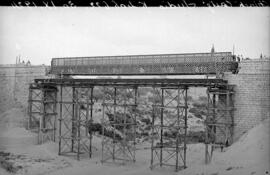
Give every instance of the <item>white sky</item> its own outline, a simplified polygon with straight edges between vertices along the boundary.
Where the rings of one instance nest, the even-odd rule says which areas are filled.
[[[58,7],[44,8],[26,8],[0,7],[0,64],[15,64],[16,56],[21,55],[25,61],[30,60],[32,64],[50,64],[51,57],[91,56],[143,54],[209,52],[213,43],[216,51],[232,51],[233,45],[235,45],[235,53],[245,57],[258,58],[262,52],[262,55],[270,56],[270,37],[269,33],[270,25],[270,8],[266,7],[255,7],[251,8],[245,7],[223,8],[219,7],[191,8],[169,8],[165,9],[157,8],[84,8],[80,7],[74,8],[62,8]]]

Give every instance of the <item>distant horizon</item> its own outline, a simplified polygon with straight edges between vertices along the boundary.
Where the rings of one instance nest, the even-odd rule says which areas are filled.
[[[84,56],[79,56],[61,57],[51,57],[50,60],[52,60],[54,58],[83,58],[106,57],[114,57],[131,56],[143,56],[160,55],[174,55],[191,54],[204,54],[211,53],[210,51],[208,52],[193,52],[175,53],[156,53],[150,54],[135,54],[127,55],[129,54],[123,55],[102,55]],[[270,59],[270,56],[262,58],[258,57],[250,58],[252,57],[244,57],[243,56],[244,60],[249,59]],[[217,53],[233,53],[233,51],[220,51],[218,52],[214,52]],[[16,65],[16,63],[6,64],[4,64],[0,63],[0,65]],[[47,64],[41,63],[43,64],[34,64],[37,65],[49,65]],[[244,55],[238,54],[234,54],[236,56],[242,56]],[[27,62],[29,60],[23,60],[23,57],[22,60]],[[16,60],[18,58],[17,56]],[[51,65],[51,63],[48,64]]]
[[[11,67],[14,66],[18,65],[16,66],[18,67],[24,67],[39,66],[51,66],[51,64],[34,64],[28,65],[24,64],[23,66],[23,63],[18,64],[15,63],[11,64],[13,63],[9,64],[6,64],[0,63],[0,67],[11,66]],[[264,60],[270,60],[270,57],[265,57],[267,58],[254,58],[244,59],[239,62],[251,61]],[[21,65],[21,66],[17,66],[19,65]],[[67,58],[66,56],[65,58]]]
[[[23,7],[19,8],[5,7],[0,7],[0,64],[11,64],[16,62],[16,57],[21,56],[22,60],[29,61],[35,65],[49,65],[52,58],[105,56],[163,54],[180,53],[201,53],[210,52],[213,44],[216,52],[230,51],[236,55],[241,55],[245,58],[259,58],[261,54],[269,58],[270,52],[270,36],[269,32],[270,28],[270,11],[268,7],[260,7],[256,8],[248,7],[228,7],[220,8],[216,7],[194,8],[169,8],[165,9],[157,8],[113,8],[109,9],[103,8],[63,8],[59,7],[51,8],[39,8]]]

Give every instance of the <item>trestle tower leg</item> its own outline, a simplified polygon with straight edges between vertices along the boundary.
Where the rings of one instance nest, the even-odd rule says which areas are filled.
[[[215,149],[220,148],[222,152],[224,148],[232,144],[233,140],[233,128],[234,124],[233,113],[234,108],[233,105],[233,86],[228,86],[225,88],[216,88],[208,87],[207,91],[208,103],[207,112],[207,116],[205,122],[205,162],[206,164],[210,163]]]
[[[90,126],[92,122],[93,108],[93,87],[87,87],[65,86],[61,85],[60,88],[59,107],[60,105],[59,118],[59,155],[75,154],[79,161],[81,154],[88,153],[90,158],[92,155],[92,133],[88,131]]]
[[[103,91],[104,93],[103,103],[102,132],[103,139],[102,140],[102,163],[108,162],[112,162],[124,164],[128,162],[135,162],[136,140],[136,119],[137,111],[136,113],[137,103],[137,98],[138,94],[137,91],[137,87],[128,87],[104,87]]]
[[[151,135],[152,139],[151,146],[151,164],[150,168],[152,169],[158,165],[160,166],[167,166],[174,167],[175,171],[178,171],[186,167],[186,163],[187,135],[187,111],[188,107],[187,102],[187,87],[162,87],[160,88],[154,88],[153,91],[154,95],[152,119],[151,128],[152,126],[152,131]]]
[[[43,85],[32,83],[29,88],[29,99],[28,104],[29,102],[28,109],[29,118],[28,123],[28,129],[37,131],[38,133],[38,143],[41,144],[47,141],[56,141],[56,122],[57,114],[56,110],[57,100],[57,88],[53,86]]]

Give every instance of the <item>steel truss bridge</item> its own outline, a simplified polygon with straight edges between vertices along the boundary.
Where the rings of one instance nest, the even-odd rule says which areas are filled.
[[[102,107],[102,116],[99,115],[102,127],[102,153],[101,162],[119,162],[124,164],[128,162],[135,162],[136,158],[136,144],[138,121],[142,107],[151,115],[151,121],[149,125],[151,129],[150,137],[151,141],[151,154],[150,169],[166,166],[172,167],[177,171],[192,165],[187,165],[186,161],[189,138],[188,133],[188,89],[191,87],[206,87],[208,100],[207,107],[207,116],[205,122],[205,162],[210,163],[215,148],[230,145],[233,141],[233,86],[229,85],[225,80],[216,78],[214,79],[146,79],[142,78],[132,79],[75,79],[65,76],[68,75],[87,75],[92,75],[94,72],[88,72],[87,65],[84,70],[77,64],[73,67],[67,64],[68,58],[63,58],[62,61],[53,59],[52,62],[51,72],[57,75],[64,75],[64,77],[48,79],[35,79],[34,83],[30,84],[29,91],[29,129],[36,129],[39,134],[39,144],[50,140],[59,142],[59,155],[74,155],[79,160],[86,152],[91,158],[93,151],[92,138],[94,133],[91,128],[93,126],[93,118],[96,118],[94,110],[96,103],[95,96],[96,90],[102,91],[102,100],[100,103]],[[151,98],[154,99],[146,104],[141,100],[140,89],[144,87],[151,88]],[[217,69],[216,63],[211,62],[206,70],[229,71],[228,67]],[[94,74],[103,75],[108,73],[108,67],[100,67],[96,66],[97,70]],[[153,69],[147,73],[155,74],[162,69]],[[181,69],[174,69],[176,75],[182,75]],[[168,71],[158,73],[161,75],[168,75]],[[61,62],[61,67],[54,66]],[[107,72],[99,73],[106,68]],[[108,138],[108,130],[112,134]],[[161,68],[168,63],[161,64]],[[193,66],[191,66],[189,71],[193,70]],[[205,75],[212,72],[206,71]],[[115,74],[121,75],[121,71]],[[231,64],[236,64],[232,60]],[[73,71],[65,71],[71,69]],[[184,75],[188,71],[184,71]],[[128,74],[127,71],[123,74]]]
[[[64,75],[183,75],[192,74],[190,75],[199,74],[213,74],[220,73],[228,71],[233,72],[237,69],[237,63],[234,57],[231,52],[214,52],[212,53],[201,53],[179,54],[171,54],[149,55],[114,56],[92,57],[79,57],[57,58],[53,58],[51,62],[51,74]]]

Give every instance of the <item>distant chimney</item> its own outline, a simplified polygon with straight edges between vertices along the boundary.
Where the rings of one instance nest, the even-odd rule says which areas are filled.
[[[211,53],[214,53],[215,52],[214,45],[213,43],[211,50]]]

